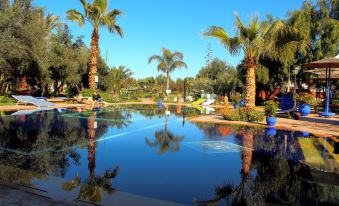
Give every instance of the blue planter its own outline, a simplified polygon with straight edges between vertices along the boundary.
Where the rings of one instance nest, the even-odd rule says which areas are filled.
[[[300,132],[302,133],[303,137],[309,137],[309,133],[304,131]]]
[[[277,118],[275,117],[266,117],[266,121],[268,126],[270,127],[274,127],[277,121]]]
[[[238,105],[239,104],[235,104],[233,105],[235,110],[236,108],[237,110]]]
[[[245,106],[245,102],[246,101],[242,100],[240,102],[240,107],[244,107]]]
[[[275,136],[277,132],[277,130],[273,127],[268,127],[270,128],[267,128],[265,133],[267,134],[265,135],[271,136]]]
[[[158,103],[158,108],[162,108],[162,100],[159,100]]]
[[[310,114],[311,110],[311,106],[308,104],[306,104],[302,103],[302,105],[301,103],[299,107],[299,111],[301,115],[302,116],[308,116]]]

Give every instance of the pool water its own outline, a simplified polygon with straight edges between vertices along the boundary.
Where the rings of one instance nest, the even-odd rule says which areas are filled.
[[[203,205],[264,204],[339,205],[339,161],[337,137],[319,137],[306,133],[262,128],[189,122],[188,118],[201,113],[193,108],[169,107],[169,114],[165,108],[156,108],[152,106],[119,106],[80,112],[73,110],[51,110],[20,113],[16,115],[7,114],[0,116],[0,183],[31,188],[38,194],[64,203],[73,204],[91,203],[101,205]]]

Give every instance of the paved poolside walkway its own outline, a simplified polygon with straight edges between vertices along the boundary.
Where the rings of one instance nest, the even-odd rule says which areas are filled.
[[[303,131],[318,135],[325,136],[335,136],[339,137],[339,117],[331,118],[319,118],[316,114],[312,114],[308,117],[303,117],[299,120],[297,120],[279,117],[276,126],[277,129],[283,129],[292,130]],[[196,122],[201,122],[221,124],[228,124],[253,125],[266,127],[266,122],[257,123],[253,123],[236,121],[230,121],[224,120],[221,114],[216,114],[214,115],[206,115],[194,117],[190,118],[189,121]]]

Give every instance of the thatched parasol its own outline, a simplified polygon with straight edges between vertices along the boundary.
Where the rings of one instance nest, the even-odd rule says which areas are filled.
[[[326,58],[316,61],[309,63],[303,64],[304,67],[309,68],[339,68],[339,55],[335,56],[337,57]]]
[[[317,79],[322,80],[326,79],[326,70],[325,70],[322,68],[314,68],[316,69],[312,69],[305,71],[305,73],[309,73],[317,75]],[[332,80],[339,80],[339,68],[331,68],[331,72],[330,76]]]
[[[335,116],[335,113],[330,112],[329,109],[329,104],[330,92],[332,75],[335,77],[338,75],[339,71],[339,55],[335,56],[337,57],[327,58],[326,58],[316,61],[302,65],[304,67],[313,69],[314,70],[309,70],[308,72],[317,74],[325,79],[326,79],[327,83],[326,100],[325,107],[325,111],[320,113],[319,112],[319,116],[323,116],[328,117]]]

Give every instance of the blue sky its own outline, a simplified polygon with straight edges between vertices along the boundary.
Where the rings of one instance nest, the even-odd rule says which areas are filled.
[[[109,5],[110,9],[116,8],[124,11],[125,15],[118,19],[118,24],[123,28],[125,35],[123,39],[115,35],[109,34],[107,30],[102,28],[100,31],[100,37],[99,44],[102,56],[106,57],[107,52],[109,66],[115,66],[124,65],[131,69],[134,73],[134,77],[139,78],[158,75],[155,64],[148,65],[147,61],[150,56],[154,54],[160,54],[160,48],[165,47],[172,50],[181,51],[184,55],[184,60],[188,66],[188,70],[180,70],[173,72],[172,78],[181,78],[189,76],[195,76],[201,67],[205,65],[205,57],[209,43],[213,53],[213,57],[217,57],[227,62],[232,65],[236,66],[242,58],[242,55],[234,57],[228,54],[224,47],[214,39],[202,37],[202,34],[210,25],[223,26],[229,34],[234,34],[234,12],[237,11],[244,22],[256,14],[263,20],[267,14],[282,18],[286,16],[288,10],[293,10],[301,7],[303,0],[170,0],[110,0]],[[61,17],[61,19],[69,25],[74,36],[79,36],[83,34],[85,43],[89,46],[92,28],[88,23],[82,28],[71,22],[66,20],[65,12],[70,9],[74,8],[80,11],[83,11],[79,0],[34,0],[34,5],[44,7],[50,12]]]

